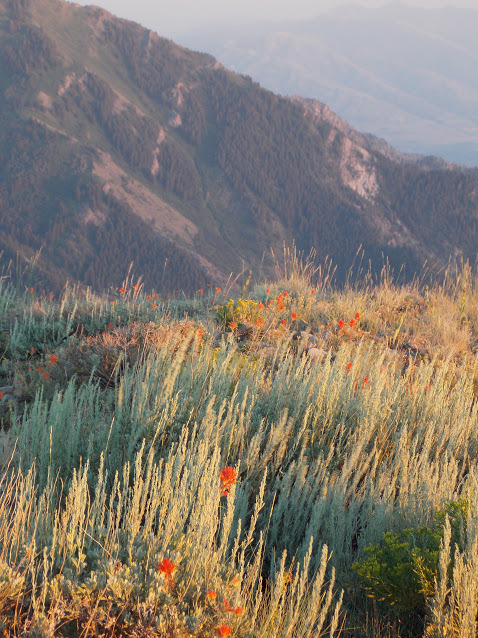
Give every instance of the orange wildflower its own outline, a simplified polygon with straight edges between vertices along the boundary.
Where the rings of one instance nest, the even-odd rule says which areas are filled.
[[[261,301],[258,305],[258,309],[261,310],[264,308],[264,305]]]
[[[345,325],[343,320],[340,320],[338,323],[339,328],[342,329],[344,326]]]
[[[40,366],[37,367],[37,372],[40,373],[43,371],[43,368]]]
[[[43,375],[46,381],[50,376],[50,375],[48,371],[45,371],[43,374]]]
[[[298,313],[294,312],[291,315],[291,317],[294,321],[297,317],[297,314]]]
[[[351,319],[349,323],[350,326],[353,327],[354,327],[356,322],[355,321],[354,319]]]
[[[229,326],[232,330],[233,329],[237,328],[237,323],[233,321],[229,322]]]
[[[311,292],[312,295],[316,294],[315,293],[315,289],[312,289]]]
[[[34,290],[33,286],[32,288],[31,286],[29,289],[30,292],[33,292]]]
[[[269,287],[266,291],[266,294],[269,295],[270,294],[270,290]]]
[[[333,326],[332,323],[329,323],[329,329],[332,329]]]
[[[287,324],[287,320],[285,319],[284,318],[281,322],[281,325],[285,326]]]
[[[351,370],[353,365],[352,362],[349,362],[347,366],[347,369],[350,371]]]
[[[369,380],[367,376],[365,377],[364,377],[362,385],[362,387],[366,387],[365,386],[368,382]]]
[[[210,590],[207,593],[208,597],[213,600],[216,599],[217,595],[216,591]]]
[[[57,361],[58,363],[58,358],[55,354],[51,354],[49,358],[49,362],[54,365]]]
[[[119,289],[120,294],[125,294],[126,291],[125,288],[123,288],[123,287]]]
[[[284,292],[284,297],[287,297],[288,296],[288,292],[286,292],[288,291]]]
[[[139,285],[137,284],[133,285],[132,287],[136,292],[139,288]]]
[[[219,627],[216,627],[216,631],[220,638],[228,638],[231,632],[232,628],[228,625],[223,624]]]
[[[168,558],[164,558],[161,562],[158,563],[157,568],[160,572],[164,574],[168,580],[171,580],[172,576],[172,574],[176,568],[174,562],[169,560]]]
[[[157,307],[157,304],[153,303],[152,306],[153,309],[157,309],[158,305]]]
[[[242,615],[242,608],[238,606],[234,610],[233,608],[233,613],[236,615]]]
[[[4,395],[4,393],[2,392],[0,392],[0,400],[3,399]]]
[[[357,312],[355,316],[355,319],[358,320],[360,319],[360,313]]]
[[[220,471],[221,491],[222,496],[227,496],[229,493],[233,485],[237,484],[237,472],[233,467],[227,466]]]
[[[225,599],[224,599],[223,603],[224,607],[224,610],[228,612],[232,612],[233,610],[233,608],[231,607],[229,602]]]
[[[152,297],[150,296],[152,295],[148,295],[147,298],[148,301],[150,301]]]
[[[200,288],[198,291],[198,293],[203,293],[203,288]]]
[[[216,292],[219,293],[221,292],[221,288],[220,287],[216,287]]]
[[[284,309],[284,305],[281,303],[279,306],[279,311],[283,311]]]
[[[152,296],[153,299],[156,299],[158,297],[157,293],[154,293]]]
[[[264,325],[264,321],[262,319],[258,319],[256,322],[257,326],[261,327],[262,326]]]

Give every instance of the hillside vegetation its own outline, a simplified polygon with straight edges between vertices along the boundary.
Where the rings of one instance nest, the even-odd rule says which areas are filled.
[[[0,410],[2,467],[0,481],[0,628],[5,636],[98,636],[230,638],[316,638],[320,636],[474,638],[477,634],[478,588],[478,406],[478,279],[467,266],[429,286],[396,284],[386,269],[378,282],[367,276],[334,289],[327,266],[319,270],[288,252],[279,279],[244,291],[240,297],[215,285],[188,296],[177,290],[163,296],[133,278],[101,295],[70,286],[58,298],[44,296],[28,284],[14,288],[6,275],[0,282],[1,362]]]
[[[269,247],[279,251],[284,241],[308,252],[313,246],[321,257],[330,256],[337,265],[337,277],[344,279],[360,244],[378,274],[385,256],[397,270],[405,262],[408,281],[426,263],[445,268],[451,256],[475,261],[478,242],[478,175],[443,162],[408,160],[368,137],[355,133],[322,105],[287,99],[262,88],[253,80],[228,71],[209,55],[189,51],[134,23],[121,20],[96,7],[83,7],[59,0],[0,0],[0,114],[3,124],[0,140],[0,248],[9,259],[18,256],[27,261],[42,247],[40,263],[45,288],[59,293],[67,280],[103,290],[124,273],[133,260],[148,287],[155,286],[165,291],[179,287],[191,293],[213,280],[224,284],[230,274],[251,268],[265,277],[274,275]]]

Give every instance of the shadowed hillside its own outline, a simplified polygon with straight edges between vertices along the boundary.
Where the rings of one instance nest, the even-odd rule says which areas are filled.
[[[212,280],[222,281],[246,268],[271,275],[274,269],[270,251],[293,239],[300,249],[316,248],[320,256],[329,255],[337,265],[337,277],[343,278],[361,244],[375,271],[379,271],[385,258],[398,269],[405,262],[405,276],[411,278],[425,261],[442,266],[453,255],[475,260],[478,235],[478,176],[446,164],[409,161],[352,132],[317,105],[285,99],[265,90],[250,79],[227,71],[209,55],[191,52],[131,22],[120,20],[97,8],[75,6],[59,0],[0,0],[2,136],[0,142],[0,246],[8,259],[18,254],[27,259],[42,248],[39,264],[44,286],[59,289],[67,279],[103,288],[120,280],[132,262],[147,284],[160,289],[180,288],[193,292]]]

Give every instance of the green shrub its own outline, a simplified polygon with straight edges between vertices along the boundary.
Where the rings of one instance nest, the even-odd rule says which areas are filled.
[[[464,498],[447,504],[444,509],[436,513],[432,527],[409,528],[397,533],[388,532],[384,533],[380,543],[366,547],[364,551],[367,556],[354,563],[352,568],[357,574],[371,597],[378,601],[386,602],[391,606],[401,610],[415,611],[419,613],[425,613],[427,600],[435,594],[435,580],[438,575],[439,556],[446,518],[449,518],[452,531],[452,546],[463,547],[468,511],[468,502]]]

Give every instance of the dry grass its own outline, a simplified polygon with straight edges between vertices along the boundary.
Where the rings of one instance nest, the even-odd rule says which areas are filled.
[[[211,638],[231,629],[230,638],[309,638],[313,636],[476,638],[478,518],[472,506],[467,545],[461,549],[451,576],[447,571],[451,549],[445,536],[436,588],[420,632],[415,618],[368,601],[350,567],[366,546],[379,540],[384,531],[427,524],[445,503],[463,497],[474,505],[478,500],[478,380],[477,365],[478,287],[469,268],[428,288],[415,284],[400,287],[389,279],[333,290],[329,271],[320,274],[290,254],[286,276],[271,285],[257,286],[242,305],[236,297],[225,310],[213,290],[189,300],[148,296],[137,283],[103,297],[72,289],[59,301],[14,294],[6,286],[0,289],[4,381],[22,389],[1,400],[3,458],[14,457],[3,470],[0,488],[0,627],[12,636],[181,636]],[[237,471],[237,482],[227,496],[221,496],[220,470],[227,466]],[[175,563],[171,579],[158,567],[165,558]]]

